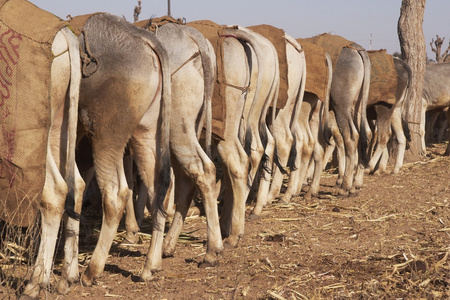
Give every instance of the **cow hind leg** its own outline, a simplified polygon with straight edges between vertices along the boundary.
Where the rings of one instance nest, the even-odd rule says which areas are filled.
[[[79,229],[80,221],[76,219],[71,218],[65,213],[63,222],[64,224],[64,258],[61,278],[58,283],[57,290],[59,294],[66,294],[69,292],[69,288],[71,284],[79,281],[78,255],[79,243]],[[80,214],[81,210],[83,195],[85,187],[85,184],[77,168],[76,170],[75,177],[76,186],[75,195],[75,212]]]
[[[391,122],[392,108],[384,105],[385,104],[376,105],[377,119],[377,145],[375,150],[369,162],[369,169],[370,173],[373,173],[383,153],[386,148],[390,138],[391,134]]]
[[[247,183],[247,177],[249,165],[249,158],[243,149],[240,145],[237,139],[233,141],[224,141],[219,144],[219,153],[222,159],[224,176],[225,191],[223,208],[220,219],[220,226],[222,235],[225,239],[224,244],[231,247],[236,247],[239,241],[242,237],[244,233],[245,211],[245,202],[249,193],[249,189]]]
[[[273,137],[266,127],[268,133],[267,138],[267,143],[265,151],[265,154],[267,157],[260,169],[261,175],[258,179],[259,180],[259,184],[256,202],[255,206],[252,210],[250,217],[250,219],[255,219],[259,218],[263,208],[266,206],[269,199],[268,194],[270,186],[270,182],[273,168],[273,160],[275,145],[275,141]]]
[[[41,237],[38,254],[32,275],[22,294],[21,299],[25,299],[29,298],[34,299],[38,298],[41,287],[47,287],[49,284],[51,271],[53,262],[53,258],[61,220],[64,208],[65,198],[68,192],[68,188],[58,169],[57,165],[52,155],[49,147],[47,153],[46,178],[42,195],[42,200],[40,209],[41,213]]]
[[[186,217],[195,192],[195,187],[192,180],[184,171],[177,161],[172,160],[172,166],[175,178],[174,182],[175,188],[175,200],[176,208],[171,225],[164,239],[163,246],[163,257],[171,257],[174,253],[176,244]]]
[[[220,230],[217,204],[215,195],[216,191],[215,175],[216,171],[213,163],[197,143],[198,145],[191,147],[197,151],[197,155],[186,155],[189,149],[181,149],[178,159],[173,159],[173,165],[175,176],[175,195],[176,211],[172,223],[164,241],[164,256],[170,256],[174,254],[176,243],[181,232],[182,227],[195,191],[195,186],[200,193],[204,206],[207,222],[207,251],[204,260],[204,265],[213,266],[217,265],[217,254],[222,253],[223,247]],[[173,152],[178,152],[179,150]]]
[[[342,133],[344,143],[345,151],[345,168],[342,185],[338,192],[339,196],[347,196],[356,192],[352,189],[355,172],[355,168],[357,167],[357,144],[359,133],[358,135],[357,130],[350,118],[348,118],[347,128],[346,126],[340,128],[345,128]]]
[[[128,200],[129,190],[124,171],[122,158],[124,146],[118,150],[113,152],[112,143],[108,143],[108,147],[98,147],[104,149],[111,148],[106,158],[96,154],[94,142],[94,159],[96,168],[98,185],[102,192],[103,208],[103,217],[101,230],[97,244],[88,267],[81,278],[83,286],[91,286],[95,280],[103,271],[106,261],[113,239],[117,232],[118,226],[123,214],[126,202]]]

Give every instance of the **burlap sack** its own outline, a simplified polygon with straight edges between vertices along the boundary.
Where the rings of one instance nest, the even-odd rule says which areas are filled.
[[[321,47],[327,51],[330,56],[332,63],[333,69],[334,73],[336,63],[339,55],[343,48],[348,47],[354,48],[356,44],[344,38],[339,36],[326,33],[324,33],[310,38],[303,39],[306,41]]]
[[[98,12],[94,13],[82,15],[81,15],[73,17],[70,16],[68,21],[67,22],[68,25],[77,36],[78,36],[83,32],[83,28],[86,22],[90,17],[98,14],[102,14],[102,12]]]
[[[191,22],[185,24],[198,30],[210,41],[215,51],[217,64],[217,73],[212,102],[212,131],[214,135],[220,139],[224,138],[226,114],[226,88],[228,84],[224,75],[223,54],[223,42],[226,37],[223,33],[227,26],[217,24],[208,20],[202,20]],[[239,87],[243,89],[247,87]]]
[[[393,56],[386,53],[386,50],[380,50],[378,51],[367,51],[371,62],[371,67],[370,88],[368,104],[369,105],[382,101],[392,105],[396,103],[396,92],[398,80],[398,75],[394,65]]]
[[[288,66],[286,48],[286,42],[285,31],[270,25],[261,25],[251,26],[247,28],[261,35],[269,40],[274,46],[277,52],[279,64],[280,81],[278,98],[277,101],[277,108],[284,108],[287,102],[288,96]]]
[[[328,73],[328,67],[326,57],[326,51],[321,47],[313,44],[302,39],[297,39],[303,50],[304,50],[306,63],[306,78],[305,91],[316,95],[320,100],[324,102],[326,97],[327,90],[329,78]]]
[[[63,21],[51,14],[38,8],[29,2],[22,0],[0,0],[0,118],[1,122],[0,151],[0,219],[19,226],[29,226],[35,221],[44,184],[48,135],[51,120],[50,91],[50,78],[52,59],[51,44],[57,32],[66,25]]]

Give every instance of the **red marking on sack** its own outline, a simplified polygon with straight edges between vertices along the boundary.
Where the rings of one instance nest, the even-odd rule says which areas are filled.
[[[14,75],[17,70],[16,66],[20,60],[19,47],[22,40],[22,36],[5,26],[0,26],[0,117],[2,140],[4,144],[1,150],[1,160],[5,160],[0,164],[0,176],[9,178],[9,184],[11,188],[15,180],[17,170],[12,163],[15,151],[15,142],[16,124],[12,120],[8,122],[10,117],[17,118],[18,116],[14,115],[17,105],[14,101],[16,99],[11,99],[11,95],[18,94],[12,89],[17,88],[18,82],[14,82]]]

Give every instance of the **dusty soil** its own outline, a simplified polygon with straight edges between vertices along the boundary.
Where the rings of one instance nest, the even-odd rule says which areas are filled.
[[[41,293],[41,299],[108,299],[112,298],[135,299],[389,299],[445,299],[450,297],[450,157],[442,157],[446,144],[438,144],[430,148],[431,155],[424,161],[405,165],[399,175],[365,175],[365,184],[358,196],[347,198],[332,197],[336,175],[324,172],[321,185],[322,190],[318,199],[305,200],[298,196],[288,205],[270,205],[264,210],[260,219],[246,223],[245,236],[238,248],[226,249],[219,259],[220,265],[214,268],[197,268],[205,253],[206,226],[204,216],[188,217],[174,257],[163,259],[163,271],[157,274],[155,281],[143,283],[136,280],[145,258],[149,242],[150,225],[144,227],[140,245],[123,248],[118,247],[122,235],[117,236],[105,269],[96,286],[88,288],[75,284],[68,296],[59,296],[53,292]],[[81,238],[80,267],[84,271],[96,240],[89,234]],[[84,233],[96,232],[88,221],[81,226]],[[54,279],[58,279],[60,267],[57,260]],[[7,295],[0,285],[0,298]],[[248,204],[247,209],[248,214],[252,206]]]

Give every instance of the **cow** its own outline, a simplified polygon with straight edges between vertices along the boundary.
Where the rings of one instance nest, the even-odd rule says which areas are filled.
[[[247,93],[241,119],[238,114],[233,116],[234,104],[231,102],[232,98],[228,98],[226,115],[228,115],[226,122],[232,134],[221,140],[215,139],[218,146],[225,146],[220,154],[226,162],[233,161],[229,159],[237,148],[231,146],[230,142],[237,138],[249,158],[249,168],[247,177],[244,172],[232,173],[231,180],[238,180],[243,183],[246,177],[248,186],[252,184],[264,153],[267,128],[265,117],[269,106],[273,101],[277,90],[277,56],[274,48],[270,41],[258,34],[246,28],[238,26],[221,27],[208,21],[193,22],[193,26],[204,30],[203,26],[211,27],[226,28],[226,38],[238,39],[242,41],[250,68],[246,71],[244,60],[239,63],[233,62],[242,72],[249,72],[250,80],[248,89],[239,87],[228,82],[232,78],[224,72],[233,66],[219,58],[218,65],[223,67],[218,67],[217,71],[222,78],[222,82],[233,88],[225,93],[226,97],[232,97],[237,89]],[[243,233],[243,215],[245,208],[242,203],[245,197],[238,197],[240,190],[229,195],[225,202],[225,208],[221,218],[222,232],[226,243],[235,246]],[[177,200],[177,211],[182,210],[175,214],[175,218],[166,236],[164,243],[164,256],[172,256],[189,203],[179,205]],[[233,51],[240,52],[241,46],[231,42],[224,52],[228,56],[233,56]],[[157,35],[164,41],[173,37],[167,34],[160,36],[161,31],[166,25],[158,26]],[[164,24],[170,17],[164,17],[157,21]],[[220,131],[216,127],[215,137],[220,136]],[[239,207],[239,209],[227,210],[227,207]],[[177,55],[175,47],[171,56]],[[242,216],[235,219],[232,214]],[[214,265],[211,260],[207,265]],[[178,36],[176,42],[179,43],[180,37]],[[237,136],[234,128],[238,128]],[[241,203],[236,206],[232,203]],[[261,50],[265,55],[261,56]],[[220,85],[215,88],[221,89]],[[237,174],[239,179],[235,179]],[[180,28],[179,30],[188,30]]]
[[[217,255],[223,251],[223,245],[220,231],[217,202],[216,169],[211,159],[211,100],[214,86],[216,61],[212,47],[202,34],[192,27],[179,24],[176,20],[169,17],[163,17],[159,19],[144,20],[134,25],[150,29],[156,26],[155,35],[165,47],[170,58],[169,65],[172,78],[172,107],[170,139],[170,148],[174,178],[174,192],[176,208],[171,225],[163,243],[162,236],[158,236],[161,240],[157,242],[158,248],[151,248],[148,254],[144,268],[140,275],[141,279],[146,280],[152,278],[153,274],[161,269],[161,256],[172,256],[185,218],[196,190],[202,198],[208,225],[207,252],[203,262],[204,266],[214,266],[218,264]],[[206,141],[205,150],[201,146],[199,140],[203,125],[204,119],[206,131],[204,137]],[[127,218],[135,216],[129,216],[130,211],[127,208]],[[127,225],[127,233],[131,231]]]
[[[269,43],[260,36],[240,26],[231,26],[219,25],[211,21],[201,20],[187,23],[202,32],[215,48],[220,50],[216,52],[217,66],[217,82],[214,99],[225,104],[215,106],[220,108],[219,116],[226,119],[215,123],[224,125],[221,131],[219,126],[213,127],[215,144],[223,169],[223,176],[221,180],[221,188],[224,192],[222,212],[220,218],[221,231],[225,246],[235,247],[244,234],[245,220],[245,205],[254,176],[259,165],[258,161],[263,155],[263,144],[265,124],[259,111],[268,106],[262,105],[272,95],[274,75],[269,62],[273,59],[273,51],[263,56],[263,49],[270,49]],[[259,125],[259,131],[255,133],[254,124]],[[262,86],[266,86],[264,91],[259,92]]]
[[[420,126],[420,133],[422,145],[422,149],[425,153],[426,151],[425,132],[426,112],[435,109],[442,109],[450,106],[450,62],[445,63],[427,64],[426,69],[422,97],[421,117]],[[450,110],[447,110],[446,114],[447,118],[447,122],[450,122]],[[445,155],[450,155],[450,142],[445,152]]]
[[[347,196],[356,194],[358,190],[363,184],[364,167],[367,163],[368,158],[367,154],[369,131],[366,111],[369,93],[370,77],[370,60],[367,53],[362,46],[338,36],[329,34],[322,34],[306,40],[322,47],[329,53],[333,64],[333,75],[330,94],[330,106],[334,113],[336,122],[343,140],[345,155],[345,169],[343,175],[342,182],[337,192],[338,196]],[[326,134],[328,140],[329,133]]]
[[[82,68],[83,76],[80,87],[79,118],[80,139],[85,134],[89,139],[92,146],[93,159],[98,185],[102,194],[103,214],[102,226],[98,241],[89,264],[81,278],[82,285],[90,287],[104,269],[108,254],[130,193],[124,173],[123,158],[125,148],[128,144],[132,152],[142,180],[155,202],[152,208],[153,222],[151,249],[161,247],[157,243],[164,234],[164,211],[162,207],[170,182],[170,151],[169,146],[171,99],[171,81],[168,54],[157,38],[150,32],[132,25],[121,18],[107,13],[98,13],[90,15],[77,17],[70,20],[70,24],[78,34],[83,63]]]
[[[38,253],[32,274],[25,288],[21,298],[38,298],[40,288],[48,286],[51,274],[56,243],[59,232],[59,226],[65,209],[64,219],[65,245],[70,247],[65,249],[62,276],[58,284],[58,290],[63,292],[67,282],[73,282],[78,280],[78,249],[79,215],[81,211],[82,194],[85,186],[75,163],[75,151],[78,97],[81,72],[79,58],[78,42],[75,35],[66,27],[58,32],[52,44],[52,52],[61,55],[54,58],[52,65],[52,86],[51,101],[53,110],[47,151],[45,183],[40,206],[41,218],[41,236]],[[68,201],[73,196],[73,204],[66,202],[66,195],[69,191]],[[68,105],[69,101],[69,109],[63,107]]]
[[[272,105],[267,117],[270,130],[268,134],[268,143],[265,152],[267,159],[267,163],[259,169],[262,173],[260,179],[257,195],[256,204],[252,211],[252,217],[258,217],[264,205],[273,201],[280,191],[286,167],[290,168],[290,180],[294,180],[298,177],[299,167],[297,164],[296,156],[301,155],[304,138],[302,130],[298,122],[305,86],[306,66],[304,53],[299,43],[292,37],[288,34],[283,32],[284,43],[278,45],[279,64],[285,65],[285,72],[279,71],[280,83],[284,84],[286,88],[278,90],[283,92]],[[280,51],[284,52],[284,58],[280,55]]]
[[[375,151],[369,153],[370,157],[368,165],[369,172],[373,173],[376,169],[377,164],[379,164],[378,171],[385,174],[388,155],[387,154],[387,144],[391,136],[391,127],[396,135],[397,145],[397,153],[393,173],[397,174],[400,170],[403,164],[403,160],[406,147],[407,138],[409,138],[408,126],[402,117],[402,110],[404,103],[407,98],[411,80],[411,69],[407,63],[388,54],[382,52],[377,54],[369,52],[369,56],[372,61],[372,66],[377,65],[373,56],[380,57],[382,61],[392,60],[393,64],[391,68],[395,68],[394,76],[389,76],[385,73],[379,75],[387,77],[384,80],[380,79],[381,84],[385,85],[386,88],[381,87],[376,83],[371,84],[370,91],[371,91],[368,104],[368,110],[374,110],[376,114],[376,136],[374,133],[372,144],[376,144]],[[374,68],[372,68],[371,78],[376,77]],[[387,64],[386,62],[383,67],[385,69]]]
[[[305,159],[301,167],[305,173],[311,168],[312,176],[309,188],[303,198],[309,199],[318,195],[320,184],[320,176],[324,166],[324,158],[327,145],[330,141],[326,141],[325,132],[330,131],[334,137],[338,134],[338,129],[334,121],[334,113],[329,111],[330,93],[332,78],[332,63],[329,54],[322,48],[309,43],[299,38],[299,43],[304,47],[307,64],[308,73],[305,90],[304,103],[310,104],[304,108],[302,105],[302,111],[307,111],[302,113],[300,119],[304,119],[302,122],[304,128],[309,128],[311,135],[309,146],[313,149],[306,150]],[[299,194],[306,177],[305,175],[299,179],[297,189],[293,191]],[[323,124],[327,124],[327,128],[323,128]]]
[[[81,200],[84,184],[75,162],[75,154],[79,93],[81,74],[78,42],[76,37],[62,20],[26,1],[1,1],[0,6],[3,38],[1,68],[8,70],[1,77],[9,83],[2,88],[2,109],[1,168],[2,176],[1,191],[7,191],[10,196],[2,197],[0,214],[8,223],[23,227],[36,223],[36,216],[39,210],[41,218],[40,242],[37,256],[30,278],[19,299],[37,299],[42,288],[47,288],[50,282],[56,244],[61,221],[64,216],[65,230],[68,234],[66,244],[78,245],[77,233],[79,229],[77,220],[81,211]],[[78,279],[78,272],[73,267],[78,265],[77,246],[73,252],[65,251],[61,282]],[[8,201],[14,201],[14,195],[19,197],[20,205],[15,207],[8,206]],[[23,165],[19,162],[23,159],[32,159],[28,156],[18,157],[31,151],[33,155],[32,160]],[[28,176],[28,166],[36,166],[36,176]],[[25,13],[29,16],[25,25],[16,15]],[[10,208],[17,209],[18,215],[9,215]],[[21,141],[22,134],[26,135],[25,143]],[[33,124],[30,132],[26,124]],[[20,192],[27,193],[26,197],[21,197]],[[21,209],[22,205],[27,206],[25,210]],[[9,183],[4,187],[5,179]],[[6,133],[8,138],[5,143]]]

